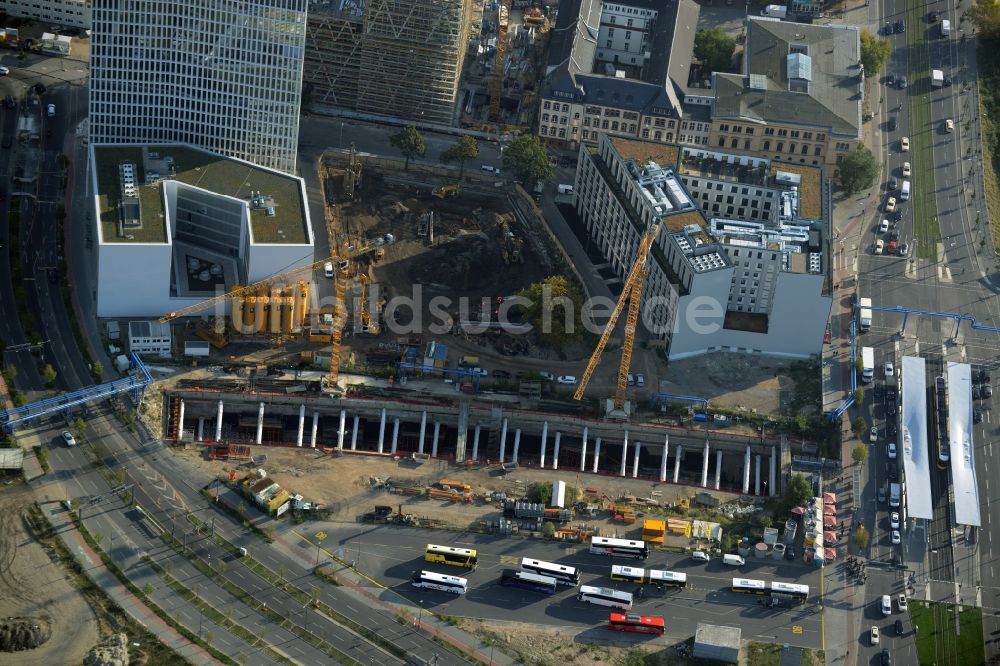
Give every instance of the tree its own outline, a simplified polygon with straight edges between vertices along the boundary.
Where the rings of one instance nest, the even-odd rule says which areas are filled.
[[[479,154],[479,148],[478,143],[472,136],[464,135],[441,154],[441,158],[442,162],[447,163],[458,161],[460,165],[460,179],[464,174],[465,162],[470,159],[475,159]]]
[[[861,60],[866,77],[873,77],[881,70],[891,53],[891,46],[888,40],[880,38],[872,34],[867,30],[863,30],[860,38]]]
[[[784,494],[784,504],[789,509],[796,506],[803,506],[812,496],[812,489],[809,482],[803,474],[793,474],[790,479]]]
[[[852,423],[852,430],[856,437],[861,438],[866,428],[866,423],[863,417],[859,416],[854,419]]]
[[[543,537],[548,538],[553,538],[555,534],[555,526],[553,522],[549,521],[544,521],[542,529],[542,533]]]
[[[91,373],[95,380],[100,381],[102,377],[103,373],[103,364],[99,361],[95,361],[91,366]]]
[[[967,14],[975,25],[977,29],[987,37],[996,37],[1000,36],[1000,3],[995,0],[974,0],[972,7],[967,12]]]
[[[864,526],[859,526],[855,531],[853,538],[855,544],[859,550],[863,550],[867,548],[870,536],[867,530]]]
[[[865,391],[863,387],[859,387],[855,390],[854,395],[855,403],[859,405],[863,403],[865,395]]]
[[[51,364],[46,364],[42,369],[41,376],[46,385],[50,387],[53,385],[57,377],[57,373],[54,368]]]
[[[875,157],[866,146],[859,144],[855,151],[844,157],[839,166],[840,182],[847,195],[851,195],[868,188],[874,183],[878,170],[878,165]]]
[[[408,169],[408,165],[410,160],[416,157],[421,157],[425,154],[426,148],[424,139],[414,126],[406,126],[398,132],[390,136],[390,143],[399,150],[405,158],[405,162],[404,169]]]
[[[859,444],[853,448],[852,453],[852,457],[853,461],[857,464],[862,464],[866,459],[868,454],[868,450],[866,446],[862,444]]]
[[[522,304],[526,320],[538,331],[540,340],[547,344],[559,347],[582,336],[583,330],[581,319],[582,296],[580,292],[566,277],[557,275],[532,284],[520,292],[518,296],[528,301]]]
[[[86,427],[85,421],[81,418],[76,418],[73,422],[71,427],[74,437],[78,439],[82,439],[85,433]]]
[[[510,142],[503,152],[503,167],[513,173],[516,179],[525,185],[533,187],[537,182],[550,180],[554,173],[546,149],[534,135],[522,135]]]
[[[711,72],[724,72],[731,69],[736,45],[735,39],[726,34],[720,27],[698,31],[695,36],[694,45],[694,56]]]

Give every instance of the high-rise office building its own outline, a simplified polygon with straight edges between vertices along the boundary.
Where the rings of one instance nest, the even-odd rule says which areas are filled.
[[[90,140],[95,143],[138,143],[177,142],[191,144],[225,155],[290,173],[295,171],[307,7],[307,0],[94,0],[92,7],[93,30],[91,48],[90,93]]]

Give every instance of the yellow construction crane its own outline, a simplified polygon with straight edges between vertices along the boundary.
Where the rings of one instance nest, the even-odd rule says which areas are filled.
[[[380,327],[377,318],[373,321],[370,315],[370,311],[368,305],[367,290],[370,280],[367,274],[363,273],[359,273],[359,280],[361,284],[360,309],[360,317],[362,325],[362,331],[374,335],[378,335],[380,331]]]
[[[574,400],[581,400],[627,300],[629,305],[625,328],[622,352],[613,404],[615,410],[622,410],[625,404],[627,381],[634,343],[635,334],[640,314],[640,308],[646,273],[645,264],[650,250],[660,230],[658,223],[650,227],[641,241],[636,259],[624,284],[623,290],[582,376],[574,396]]]

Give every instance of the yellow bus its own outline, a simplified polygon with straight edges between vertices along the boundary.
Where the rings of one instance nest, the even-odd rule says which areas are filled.
[[[460,548],[431,544],[427,544],[425,552],[425,560],[429,562],[437,562],[446,564],[474,569],[478,567],[478,562],[477,551],[473,549]]]

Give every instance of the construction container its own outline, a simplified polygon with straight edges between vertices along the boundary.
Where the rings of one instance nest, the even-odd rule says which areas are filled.
[[[565,508],[566,482],[561,480],[558,480],[553,483],[552,491],[552,495],[550,503],[551,507]]]
[[[663,545],[666,531],[666,521],[658,519],[644,519],[643,523],[642,540]]]

